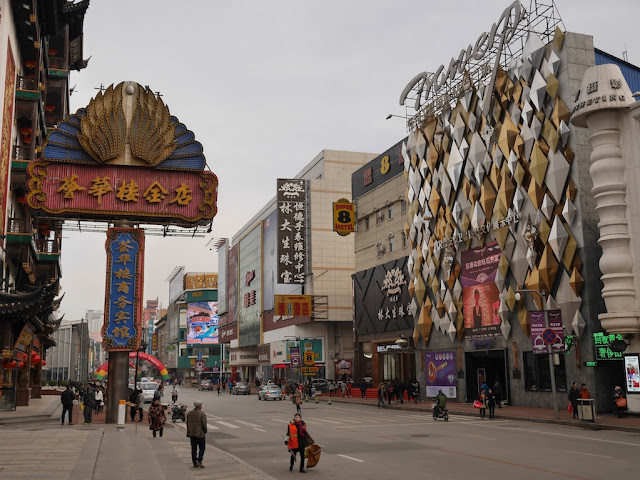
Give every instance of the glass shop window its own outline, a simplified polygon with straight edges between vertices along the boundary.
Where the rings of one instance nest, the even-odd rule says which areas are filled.
[[[547,355],[535,355],[531,352],[523,352],[523,360],[525,380],[525,390],[530,391],[551,391],[551,383],[549,361]],[[560,363],[554,367],[555,372],[556,386],[558,391],[567,391],[565,359],[565,355],[557,355],[557,359]]]

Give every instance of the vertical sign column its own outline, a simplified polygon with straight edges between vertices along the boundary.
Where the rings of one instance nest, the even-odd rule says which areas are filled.
[[[289,283],[304,284],[308,270],[307,247],[307,203],[307,181],[299,179],[277,179],[278,234],[277,238],[278,244],[277,256],[278,260],[278,283],[285,284]]]
[[[106,249],[107,253],[107,272],[104,325],[102,333],[103,339],[103,347],[107,351],[134,351],[139,348],[141,337],[144,249],[144,233],[141,229],[112,228],[107,231]]]

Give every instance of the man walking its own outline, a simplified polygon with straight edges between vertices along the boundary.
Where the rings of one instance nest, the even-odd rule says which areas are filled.
[[[187,437],[189,437],[191,441],[192,460],[194,468],[204,468],[202,462],[206,445],[205,436],[207,432],[207,420],[206,415],[202,410],[202,403],[198,401],[195,401],[193,410],[187,414]]]
[[[83,404],[84,420],[85,420],[84,424],[92,424],[92,420],[93,408],[95,404],[95,393],[90,383],[83,397]]]
[[[62,411],[61,424],[64,424],[65,413],[68,412],[68,424],[72,426],[73,403],[75,399],[75,395],[72,390],[70,385],[68,384],[65,391],[61,395]]]

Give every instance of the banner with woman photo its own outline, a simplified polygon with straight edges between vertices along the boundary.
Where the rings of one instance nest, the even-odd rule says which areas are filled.
[[[461,281],[463,289],[464,336],[474,338],[496,336],[501,334],[500,327],[501,321],[498,313],[500,304],[499,291],[495,283],[497,269],[501,256],[501,250],[495,241],[482,247],[474,247],[462,252],[461,257],[462,268],[461,273]]]

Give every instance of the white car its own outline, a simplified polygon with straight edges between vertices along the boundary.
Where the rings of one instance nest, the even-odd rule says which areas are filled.
[[[155,391],[158,389],[159,385],[154,382],[142,382],[141,385],[142,394],[142,399],[144,403],[151,403],[153,399]]]

